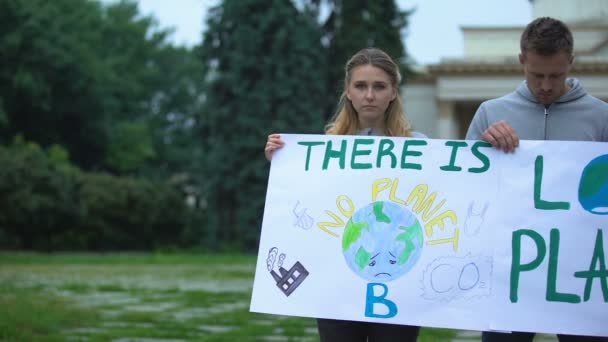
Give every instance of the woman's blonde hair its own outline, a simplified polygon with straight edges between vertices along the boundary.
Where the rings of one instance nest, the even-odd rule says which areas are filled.
[[[376,48],[365,48],[356,53],[346,64],[345,69],[344,89],[340,98],[338,105],[338,109],[330,121],[325,128],[325,134],[344,135],[350,135],[354,134],[361,129],[359,122],[357,113],[352,103],[345,95],[352,77],[352,73],[355,68],[365,65],[371,65],[381,69],[386,72],[390,79],[392,87],[397,91],[397,95],[393,101],[389,104],[385,114],[385,132],[382,132],[387,136],[411,137],[411,128],[409,123],[406,119],[401,98],[398,93],[401,80],[401,76],[398,65],[387,54],[381,50]]]

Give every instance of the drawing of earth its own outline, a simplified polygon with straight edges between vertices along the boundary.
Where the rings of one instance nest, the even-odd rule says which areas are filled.
[[[608,155],[604,155],[594,159],[587,165],[583,171],[579,185],[579,202],[586,211],[596,214],[603,215],[608,215]]]
[[[398,278],[409,271],[419,259],[422,251],[423,241],[423,234],[421,225],[413,213],[406,208],[391,202],[379,201],[370,204],[355,212],[346,225],[342,240],[342,248],[345,259],[351,270],[364,279],[371,281],[387,282]]]

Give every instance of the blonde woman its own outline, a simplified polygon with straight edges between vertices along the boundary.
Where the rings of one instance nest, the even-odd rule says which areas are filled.
[[[340,98],[337,111],[325,129],[325,134],[340,135],[366,135],[427,138],[423,134],[412,131],[405,115],[402,102],[399,93],[399,86],[401,79],[398,65],[382,50],[374,48],[367,48],[358,52],[348,60],[345,69],[344,90]],[[420,327],[414,326],[326,319],[317,319],[318,326],[321,342],[381,342],[398,341],[403,342],[416,341]],[[267,160],[271,160],[274,151],[282,147],[284,143],[279,134],[270,134],[264,150]]]

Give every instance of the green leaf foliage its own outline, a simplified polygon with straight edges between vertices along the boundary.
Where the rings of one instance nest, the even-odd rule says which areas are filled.
[[[92,250],[151,250],[162,247],[177,246],[187,218],[187,212],[183,200],[179,194],[166,186],[138,179],[126,178],[120,178],[105,174],[86,173],[81,175],[80,182],[79,196],[84,214],[87,219],[78,226],[82,234],[86,235],[87,249]]]
[[[266,136],[272,132],[295,133],[322,133],[326,120],[332,113],[342,88],[344,64],[353,53],[366,46],[379,46],[397,60],[406,61],[401,32],[407,25],[407,14],[398,10],[394,0],[363,1],[325,0],[222,0],[209,11],[202,44],[193,48],[171,46],[168,40],[172,30],[159,28],[156,19],[139,13],[136,0],[105,2],[90,0],[0,0],[0,132],[0,186],[0,245],[40,249],[83,248],[107,249],[134,248],[143,249],[178,244],[253,251],[257,247],[269,165],[262,155]],[[196,211],[184,206],[186,197]],[[11,145],[15,136],[25,137]]]
[[[152,250],[186,245],[182,238],[191,214],[181,194],[169,186],[140,179],[113,176],[108,174],[85,173],[69,164],[66,151],[57,145],[45,151],[38,145],[19,138],[8,147],[0,146],[0,235],[0,247],[45,251],[62,250]]]
[[[178,148],[180,156],[174,157],[171,137],[193,129],[193,123],[177,132],[174,117],[188,117],[191,122],[200,110],[199,96],[202,83],[202,63],[191,49],[173,47],[167,42],[171,31],[158,29],[155,18],[139,14],[136,1],[119,1],[103,5],[99,2],[87,0],[8,0],[0,2],[0,52],[3,62],[0,66],[0,141],[6,143],[18,134],[45,147],[58,143],[67,149],[73,162],[83,169],[131,173],[157,169],[163,157],[167,156],[181,167],[189,167],[191,162],[183,156],[183,145]],[[125,132],[137,126],[151,129],[145,135],[141,129],[129,140],[142,139],[136,143],[125,144]],[[188,148],[199,145],[196,140],[189,139]]]
[[[4,110],[8,118],[8,125],[2,131],[2,137],[6,143],[16,134],[22,134],[28,140],[37,142],[45,147],[55,143],[64,144],[75,158],[84,165],[93,164],[103,153],[107,137],[105,124],[108,116],[103,104],[99,82],[104,70],[93,48],[100,45],[100,37],[90,27],[102,25],[100,5],[94,2],[74,0],[45,1],[41,0],[9,0],[0,2],[0,55],[4,57],[0,68],[0,92],[3,98]]]
[[[237,241],[235,248],[256,249],[260,229],[268,166],[263,156],[263,148],[267,135],[272,132],[321,133],[323,124],[322,102],[325,97],[326,72],[324,51],[321,44],[321,33],[314,21],[303,15],[287,0],[226,0],[210,11],[201,52],[208,69],[207,74],[206,102],[201,117],[201,133],[204,145],[209,228],[220,241]]]
[[[137,123],[121,122],[111,134],[112,138],[106,155],[106,163],[111,169],[123,174],[134,171],[141,167],[147,158],[154,157],[154,151],[152,147],[152,140],[147,126],[142,123]]]
[[[4,231],[6,235],[12,237],[10,242],[0,243],[13,248],[52,250],[58,236],[65,234],[80,218],[81,213],[77,193],[77,183],[67,168],[61,168],[61,162],[49,159],[39,145],[32,143],[27,143],[18,137],[10,148],[0,147],[0,213],[0,230]]]

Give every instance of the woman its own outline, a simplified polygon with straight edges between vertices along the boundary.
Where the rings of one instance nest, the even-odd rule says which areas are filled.
[[[405,116],[401,99],[399,95],[399,87],[401,76],[397,65],[384,51],[374,48],[366,48],[356,53],[347,63],[345,69],[344,90],[340,98],[337,111],[330,122],[325,128],[325,134],[344,135],[369,135],[426,138],[422,133],[413,132]],[[317,320],[321,342],[358,342],[416,341],[420,327],[410,326],[364,322],[324,319]],[[268,138],[265,149],[265,156],[270,162],[273,152],[285,145],[279,134],[271,134]]]

